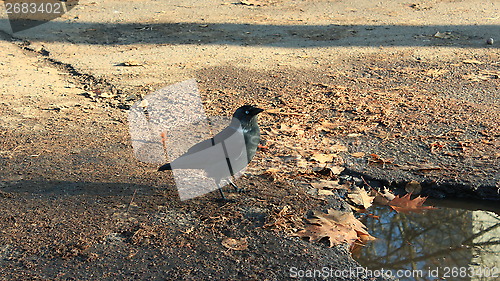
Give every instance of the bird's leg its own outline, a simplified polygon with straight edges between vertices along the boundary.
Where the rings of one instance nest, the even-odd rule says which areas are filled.
[[[232,181],[230,177],[229,176],[228,180],[231,185],[236,190],[234,191],[239,193],[244,191],[244,189],[240,188]]]
[[[221,197],[222,200],[227,201],[227,199],[224,194],[222,190],[222,187],[218,184],[220,183],[216,183],[217,186],[220,193]]]

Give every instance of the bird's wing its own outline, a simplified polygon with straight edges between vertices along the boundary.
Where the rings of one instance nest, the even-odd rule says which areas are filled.
[[[226,139],[227,139],[232,135],[238,131],[235,128],[231,127],[227,127],[222,131],[220,132],[212,138],[208,139],[194,145],[190,148],[188,150],[185,154],[180,157],[185,156],[199,152],[204,150],[210,148],[210,147],[220,143]]]
[[[192,147],[184,154],[176,159],[171,163],[173,169],[177,168],[186,169],[197,169],[214,170],[222,169],[227,170],[227,161],[229,160],[231,164],[240,169],[248,163],[245,142],[242,130],[228,127],[211,139],[206,140],[197,144]]]
[[[211,139],[207,139],[194,145],[190,148],[189,148],[187,152],[181,156],[179,157],[190,155],[207,149],[213,146],[214,146],[213,138],[209,138]]]

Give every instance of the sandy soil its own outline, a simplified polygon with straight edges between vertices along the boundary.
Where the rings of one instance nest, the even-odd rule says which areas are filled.
[[[341,269],[358,267],[344,246],[333,248],[288,236],[297,226],[291,222],[287,229],[264,228],[286,206],[291,207],[291,217],[302,218],[310,209],[346,208],[338,199],[318,199],[308,193],[308,182],[324,176],[312,170],[322,165],[311,158],[316,153],[335,154],[335,161],[350,170],[395,186],[414,180],[425,183],[423,192],[437,197],[460,196],[498,199],[500,146],[499,115],[500,62],[498,44],[486,45],[486,39],[500,34],[498,3],[479,1],[393,1],[389,3],[366,1],[241,1],[131,1],[83,1],[61,19],[12,35],[5,16],[0,21],[1,43],[0,159],[0,275],[5,279],[215,279],[282,280],[290,276],[289,268],[310,269],[323,268]],[[156,165],[138,162],[134,157],[128,134],[127,109],[143,96],[167,85],[194,77],[198,80],[207,115],[230,115],[239,104],[253,103],[271,111],[259,120],[268,149],[260,151],[238,184],[249,192],[229,195],[234,202],[218,203],[216,193],[180,203],[170,173],[156,173]],[[248,249],[241,251],[227,249],[222,243],[225,238],[248,239]],[[345,145],[349,151],[338,153],[330,149],[334,145]],[[281,171],[271,177],[264,173],[272,167]],[[346,280],[370,280],[361,276]],[[124,66],[123,62],[134,62],[135,66]]]

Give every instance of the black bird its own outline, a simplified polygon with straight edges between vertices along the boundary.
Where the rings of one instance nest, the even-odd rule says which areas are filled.
[[[265,110],[249,105],[244,105],[237,109],[233,115],[230,125],[210,139],[205,140],[191,147],[187,152],[171,162],[159,167],[158,171],[162,171],[176,169],[201,169],[205,171],[208,176],[214,179],[219,190],[222,198],[225,199],[220,183],[221,179],[227,179],[237,192],[241,190],[231,181],[230,177],[245,168],[255,155],[260,141],[260,130],[257,121],[257,115]],[[216,145],[219,149],[213,149]],[[222,146],[222,151],[219,147]]]

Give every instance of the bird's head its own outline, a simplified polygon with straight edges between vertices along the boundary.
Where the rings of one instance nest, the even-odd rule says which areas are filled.
[[[263,112],[265,110],[249,105],[244,105],[237,109],[233,115],[233,117],[237,119],[241,122],[243,123],[250,122],[252,118],[256,117],[259,113]]]

